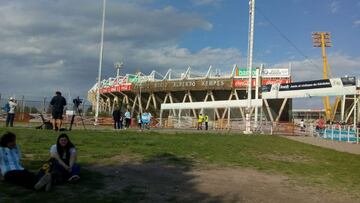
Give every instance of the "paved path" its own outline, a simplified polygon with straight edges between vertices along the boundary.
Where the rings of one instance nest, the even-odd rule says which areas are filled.
[[[322,147],[333,149],[338,151],[351,153],[354,154],[360,154],[360,144],[335,141],[322,139],[314,137],[306,136],[283,136],[286,138],[297,141]]]

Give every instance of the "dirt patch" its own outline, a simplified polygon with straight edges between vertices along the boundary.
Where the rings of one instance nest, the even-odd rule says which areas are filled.
[[[123,197],[122,201],[143,202],[296,202],[359,202],[359,199],[352,199],[350,196],[336,193],[332,193],[316,188],[300,186],[295,184],[285,176],[267,174],[254,170],[250,169],[206,166],[201,168],[193,165],[179,165],[169,164],[158,159],[143,163],[139,162],[133,163],[129,162],[126,157],[117,157],[122,164],[116,165],[100,165],[92,166],[91,169],[106,175],[105,181],[106,188],[102,191],[108,196]]]
[[[279,156],[272,154],[266,154],[264,155],[259,155],[258,157],[261,159],[267,160],[278,161],[302,163],[310,162],[310,160],[300,155],[277,155]]]

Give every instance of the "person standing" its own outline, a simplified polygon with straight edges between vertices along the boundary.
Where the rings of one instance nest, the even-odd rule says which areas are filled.
[[[121,113],[118,107],[117,106],[114,110],[112,116],[113,114],[114,128],[115,129],[121,129],[120,119],[121,117]]]
[[[300,128],[303,133],[305,130],[305,123],[303,119],[301,119],[300,124]]]
[[[52,99],[50,103],[51,106],[52,104],[52,109],[53,125],[53,129],[56,131],[60,129],[62,124],[63,114],[64,106],[67,106],[66,99],[62,96],[60,91],[56,91],[55,95]]]
[[[130,111],[128,109],[125,113],[125,127],[128,128],[130,127],[131,115]]]
[[[200,113],[198,117],[198,123],[197,130],[202,130],[202,125],[204,118],[202,114]]]
[[[140,130],[141,132],[143,128],[143,120],[142,115],[140,112],[137,116],[138,126]]]
[[[123,124],[124,118],[122,112],[120,112],[119,126],[120,130],[121,129],[123,128]]]
[[[205,125],[205,130],[208,130],[208,116],[206,113],[204,117]]]
[[[15,116],[16,109],[17,105],[16,100],[12,97],[10,97],[6,108],[7,114],[6,123],[6,127],[13,127],[13,124]]]

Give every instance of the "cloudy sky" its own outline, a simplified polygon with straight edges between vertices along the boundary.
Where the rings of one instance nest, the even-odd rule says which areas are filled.
[[[221,69],[222,73],[230,72],[233,64],[238,64],[241,68],[246,66],[248,18],[248,0],[107,0],[104,49],[103,78],[115,76],[114,62],[121,60],[125,63],[121,73],[132,73],[139,71],[147,74],[154,70],[163,74],[170,68],[179,73],[184,72],[189,64],[195,72],[205,74],[210,65],[217,69]],[[2,97],[15,96],[36,97],[50,96],[58,89],[67,95],[84,97],[95,82],[98,72],[102,9],[102,0],[0,0],[0,91]],[[287,67],[291,62],[294,81],[317,79],[322,77],[321,49],[312,47],[311,32],[316,31],[331,31],[333,47],[327,49],[331,72],[334,77],[346,75],[360,76],[360,0],[256,0],[254,59],[256,65],[263,63],[267,67]]]

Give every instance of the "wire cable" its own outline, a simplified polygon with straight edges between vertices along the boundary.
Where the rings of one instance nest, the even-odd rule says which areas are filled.
[[[323,72],[322,68],[320,67],[315,63],[305,54],[285,35],[268,17],[263,13],[259,7],[254,8],[265,18],[265,20],[269,22],[274,28],[289,44],[295,48],[297,52],[301,54],[306,60],[308,60],[307,62],[311,63],[314,66],[322,72]]]

